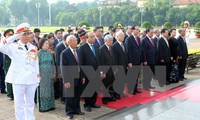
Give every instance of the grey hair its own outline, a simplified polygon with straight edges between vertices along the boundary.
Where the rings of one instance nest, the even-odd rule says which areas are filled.
[[[125,34],[124,33],[122,30],[118,30],[120,31],[116,32],[115,36],[116,35],[117,38],[121,33]]]
[[[106,35],[104,38],[105,41],[113,40],[113,36],[110,35]]]
[[[69,35],[67,38],[67,43],[69,43],[72,39],[72,38],[76,36],[72,35]]]

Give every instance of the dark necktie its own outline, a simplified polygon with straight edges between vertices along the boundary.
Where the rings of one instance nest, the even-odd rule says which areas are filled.
[[[112,51],[110,46],[109,49],[108,48],[110,56],[112,56]]]
[[[28,52],[28,47],[25,43],[25,47]]]
[[[92,51],[95,57],[96,57],[95,48],[94,50],[94,45],[91,45]]]
[[[123,50],[123,52],[125,52],[125,48],[122,42],[121,45],[121,46]]]
[[[152,38],[150,38],[150,40],[153,46],[155,47],[154,42]]]
[[[139,46],[138,38],[136,36],[135,38],[136,44]]]

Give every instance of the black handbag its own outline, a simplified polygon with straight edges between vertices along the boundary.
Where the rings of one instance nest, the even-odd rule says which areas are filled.
[[[172,67],[170,75],[170,82],[173,83],[178,83],[179,81],[178,67],[177,63],[172,64]]]

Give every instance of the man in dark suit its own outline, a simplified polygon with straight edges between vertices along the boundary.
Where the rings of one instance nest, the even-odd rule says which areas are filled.
[[[102,37],[102,31],[103,31],[102,27],[95,27],[94,31],[93,29],[95,36],[95,41],[94,45],[98,47],[99,49],[104,43],[104,41]]]
[[[80,54],[80,65],[83,66],[91,66],[95,69],[93,70],[97,70],[98,67],[100,63],[99,60],[99,51],[98,47],[94,45],[95,39],[95,34],[92,32],[88,32],[85,37],[87,42],[81,46],[80,46],[79,50]],[[91,97],[85,97],[85,102],[84,107],[86,111],[90,112],[92,111],[91,107],[95,108],[99,108],[101,107],[95,104],[96,102],[97,93],[95,92],[93,96]],[[83,86],[83,90],[86,87],[89,82],[88,78],[82,73],[81,76],[82,80],[86,82],[85,83]]]
[[[0,52],[0,87],[1,93],[5,93],[6,95],[5,86],[5,74],[3,68],[3,53]]]
[[[60,91],[61,103],[64,103],[65,100],[63,96],[63,82],[60,70],[60,57],[62,56],[60,56],[62,52],[66,49],[68,45],[67,46],[67,41],[66,41],[68,34],[65,34],[64,36],[64,40],[62,42],[58,43],[55,49],[55,60],[57,72],[57,76],[59,79],[60,84],[59,85]],[[57,87],[56,89],[58,89]]]
[[[153,39],[153,28],[148,28],[146,31],[147,35],[146,36],[142,41],[142,45],[143,61],[143,65],[148,66],[149,66],[154,74],[155,74],[155,69],[157,54],[157,47]],[[150,84],[150,81],[147,81],[146,84],[143,84],[145,89],[153,89],[156,87],[152,87]]]
[[[56,30],[55,33],[55,37],[53,45],[54,49],[58,43],[62,41],[62,34],[61,30]]]
[[[132,26],[127,26],[126,29],[125,37],[124,38],[124,42],[123,40],[124,44],[126,42],[126,38],[128,38],[132,33]]]
[[[81,82],[79,78],[75,78],[74,81],[74,83],[71,83],[70,80],[69,75],[71,71],[69,70],[71,69],[66,69],[67,66],[77,66],[77,72],[80,74],[79,62],[79,54],[76,48],[77,48],[77,40],[75,36],[73,35],[69,35],[67,38],[67,43],[69,44],[69,48],[65,49],[61,54],[61,68],[62,76],[64,81],[64,85],[67,92],[70,92],[69,88],[74,88],[74,97],[66,97],[65,106],[65,111],[69,119],[73,119],[74,114],[82,115],[86,113],[81,112],[80,103],[80,86]],[[73,85],[75,86],[72,86]],[[67,93],[66,94],[67,96]]]
[[[165,28],[161,30],[162,37],[159,39],[158,46],[158,60],[161,66],[162,65],[166,66],[166,85],[170,85],[170,67],[171,69],[170,63],[172,58],[171,57],[170,53],[170,49],[168,41],[168,33],[169,33],[167,29],[166,30]],[[163,84],[164,83],[160,83],[161,87]]]
[[[114,65],[114,59],[112,49],[111,47],[113,42],[113,37],[109,34],[105,36],[104,40],[105,44],[101,47],[100,48],[100,63],[101,65],[110,66]],[[115,101],[115,97],[117,93],[115,93],[115,91],[113,89],[114,76],[112,68],[110,68],[108,72],[106,74],[106,78],[103,79],[103,82],[105,86],[108,90],[111,96],[111,98],[107,97],[103,97],[102,100],[103,104],[106,104],[111,101]]]
[[[33,42],[37,45],[35,46],[39,47],[39,42],[41,38],[40,39],[40,34],[41,32],[39,28],[35,28],[34,31],[34,41]]]
[[[179,63],[178,66],[179,72],[179,76],[180,80],[186,79],[184,76],[186,63],[188,56],[188,51],[185,37],[186,32],[185,34],[185,29],[181,28],[183,29],[179,29],[179,31],[178,31],[180,35],[177,39],[179,44],[179,53],[178,51],[179,55],[179,61],[178,59]]]
[[[139,66],[141,65],[142,59],[141,60],[142,56],[142,52],[140,38],[139,39],[138,35],[140,32],[139,27],[135,25],[133,26],[132,27],[132,35],[127,38],[126,41],[125,46],[126,44],[127,53],[128,63],[128,67],[133,68],[131,67],[135,65]],[[141,91],[137,90],[138,83],[138,80],[137,78],[135,87],[134,91],[128,91],[131,92],[132,94],[141,93]],[[139,78],[139,75],[138,76]]]
[[[156,46],[158,49],[158,41],[160,38],[160,30],[156,29],[154,31],[154,38],[153,39]]]
[[[128,65],[126,51],[123,41],[124,39],[124,32],[122,30],[118,30],[120,31],[116,32],[116,37],[117,41],[113,44],[112,48],[114,59],[114,65],[124,66],[123,67],[126,74],[127,72],[127,63]],[[118,95],[120,94],[124,96],[128,96],[124,94],[123,93],[124,87],[120,88],[119,88],[120,90],[119,91],[120,93],[118,94],[116,95],[115,96],[116,99],[120,99],[120,95]]]
[[[79,62],[79,54],[76,48],[77,48],[77,40],[75,36],[73,35],[69,35],[67,38],[67,43],[69,44],[69,48],[65,49],[61,54],[61,68],[62,76],[64,81],[64,85],[67,90],[65,91],[70,92],[69,88],[71,88],[73,84],[74,85],[74,89],[71,90],[74,90],[74,97],[67,97],[66,100],[65,104],[67,117],[70,119],[73,119],[73,115],[75,114],[82,115],[86,113],[81,112],[80,105],[80,91],[81,93],[80,86],[81,82],[79,78],[75,78],[73,82],[75,83],[71,83],[69,76],[71,75],[69,75],[71,71],[68,69],[65,68],[68,66],[77,66],[77,72],[80,74]]]

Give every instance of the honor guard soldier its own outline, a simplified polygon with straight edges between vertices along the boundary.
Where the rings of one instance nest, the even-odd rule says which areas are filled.
[[[34,113],[34,99],[36,88],[38,87],[40,79],[39,70],[39,65],[38,61],[37,48],[29,43],[28,40],[29,40],[28,36],[30,32],[30,25],[27,23],[23,23],[16,27],[16,34],[1,41],[0,46],[0,52],[1,52],[7,55],[11,58],[11,63],[10,67],[6,76],[6,81],[7,83],[11,83],[13,86],[14,99],[15,107],[15,115],[17,120],[35,120]],[[13,42],[17,39],[19,39],[19,41],[14,43]]]
[[[4,72],[6,75],[7,73],[11,63],[11,59],[7,56],[9,55],[4,54],[3,66]],[[7,95],[8,99],[12,101],[14,98],[13,94],[12,85],[11,83],[6,83],[7,93]],[[13,36],[14,32],[14,30],[13,29],[9,29],[5,31],[3,35],[4,35],[5,38],[7,38],[11,36]]]

